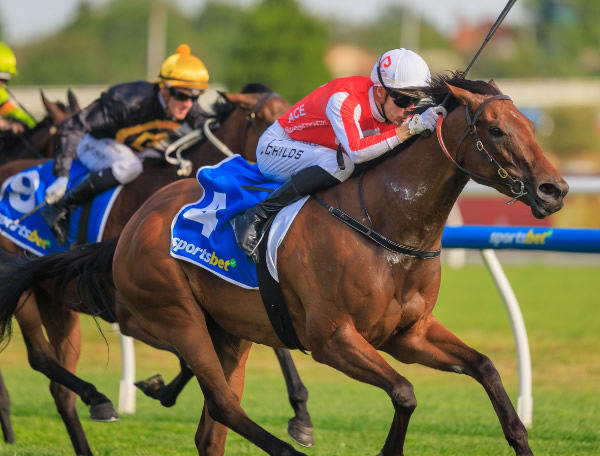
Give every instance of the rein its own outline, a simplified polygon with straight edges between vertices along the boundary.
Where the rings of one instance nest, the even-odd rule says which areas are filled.
[[[502,94],[487,98],[477,109],[472,119],[467,106],[465,106],[465,112],[467,123],[467,129],[462,135],[456,147],[456,156],[461,146],[469,133],[473,136],[478,151],[484,153],[487,161],[495,165],[498,174],[501,179],[507,179],[511,182],[500,182],[509,188],[514,197],[505,204],[511,204],[521,197],[527,194],[523,181],[513,178],[485,148],[477,132],[476,123],[483,110],[488,103],[498,100],[512,100],[509,96]],[[444,118],[440,115],[437,122],[436,131],[438,141],[445,155],[458,169],[472,178],[494,184],[498,183],[493,180],[479,175],[468,170],[462,166],[451,156],[443,140],[441,128]]]

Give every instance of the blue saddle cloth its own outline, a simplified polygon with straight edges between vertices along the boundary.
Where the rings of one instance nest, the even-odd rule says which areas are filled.
[[[18,224],[12,223],[44,201],[46,188],[55,181],[52,171],[53,162],[49,161],[43,164],[23,171],[7,179],[2,186],[0,197],[0,233],[27,251],[39,256],[68,250],[71,244],[76,240],[81,212],[81,207],[77,207],[70,215],[68,241],[64,247],[59,244],[38,211],[25,218]],[[87,242],[95,242],[101,240],[108,215],[120,187],[106,191],[94,198],[91,208],[87,230]],[[79,160],[73,160],[67,189],[72,188],[89,172]]]
[[[279,187],[283,183],[269,180],[260,173],[257,165],[251,165],[238,154],[215,165],[200,168],[197,173],[197,179],[205,191],[201,200],[183,207],[175,217],[172,223],[170,252],[173,257],[190,262],[208,270],[225,280],[247,289],[258,289],[258,283],[255,263],[236,244],[232,228],[229,221],[233,216],[265,199],[271,191]]]

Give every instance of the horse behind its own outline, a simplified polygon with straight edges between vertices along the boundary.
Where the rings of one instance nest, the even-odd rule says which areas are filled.
[[[25,293],[15,315],[27,340],[30,363],[51,379],[51,391],[68,431],[77,454],[92,454],[75,409],[75,396],[65,388],[75,391],[89,407],[95,420],[112,420],[116,415],[109,400],[92,385],[73,376],[80,349],[78,312],[91,313],[112,322],[118,321],[122,332],[158,348],[173,350],[147,333],[124,309],[115,309],[112,289],[106,293],[106,308],[99,313],[97,308],[91,309],[81,304],[76,285],[68,288],[57,305],[53,298],[54,290],[51,284],[45,287],[41,281],[35,280],[27,286],[34,288],[34,293]],[[213,133],[229,150],[238,151],[250,161],[256,160],[256,145],[261,132],[290,107],[289,102],[261,84],[249,84],[240,94],[226,94],[222,104],[217,105],[217,119],[222,125]],[[103,236],[109,238],[118,235],[131,215],[153,191],[179,178],[175,168],[153,161],[144,162],[144,172],[134,183],[124,186],[113,206]],[[307,393],[298,376],[290,356],[285,350],[275,350],[285,375],[291,402],[297,414],[290,421],[290,434],[309,445],[312,438],[312,428],[306,407]],[[223,158],[223,152],[209,141],[190,147],[184,156],[191,161],[193,169],[215,163]],[[182,372],[171,385],[158,389],[155,384],[148,387],[157,389],[151,396],[159,399],[163,405],[173,405],[178,394],[193,374],[182,362]],[[18,171],[40,163],[22,159],[0,167],[0,181]],[[6,251],[19,251],[19,247],[0,236],[0,244]],[[45,339],[42,323],[51,342]],[[7,299],[4,287],[0,293]],[[33,272],[30,268],[27,274],[30,278]]]
[[[80,110],[80,106],[73,92],[69,89],[67,92],[68,106],[61,102],[53,102],[47,99],[42,90],[40,93],[42,102],[46,110],[46,116],[33,128],[20,135],[9,135],[0,139],[0,165],[7,162],[19,159],[24,159],[51,158],[55,149],[55,138],[59,127],[62,122]]]
[[[526,430],[515,411],[492,360],[462,342],[433,316],[441,279],[439,252],[446,218],[470,177],[528,205],[533,215],[542,218],[560,209],[569,187],[536,144],[532,124],[494,84],[467,80],[456,75],[434,78],[428,90],[435,106],[450,93],[446,121],[438,121],[438,135],[412,140],[356,177],[311,197],[300,210],[276,252],[278,278],[296,336],[317,362],[326,364],[355,379],[382,389],[389,395],[395,412],[391,427],[379,453],[383,456],[402,455],[410,418],[417,405],[412,385],[384,359],[379,350],[404,363],[418,363],[435,369],[468,375],[478,381],[487,392],[506,439],[517,455],[532,455]],[[258,292],[240,288],[186,262],[177,261],[169,255],[171,221],[181,207],[202,197],[203,189],[192,179],[176,182],[155,193],[130,219],[118,239],[88,246],[88,252],[72,252],[54,257],[57,264],[74,259],[92,275],[110,272],[117,288],[117,307],[129,311],[150,334],[179,353],[197,377],[206,399],[195,439],[199,455],[222,454],[227,427],[235,431],[270,455],[303,455],[250,419],[240,405],[245,364],[252,342],[278,347],[282,345],[270,322]],[[335,206],[380,235],[377,243],[333,218],[325,207]],[[93,281],[81,278],[79,286],[89,289]]]

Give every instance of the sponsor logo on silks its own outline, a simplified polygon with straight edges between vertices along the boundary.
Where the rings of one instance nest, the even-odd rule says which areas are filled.
[[[223,270],[228,271],[229,267],[234,268],[236,267],[237,263],[235,259],[225,260],[218,258],[214,251],[211,252],[192,243],[176,237],[172,238],[172,248],[173,252],[184,251],[202,261]]]
[[[19,237],[33,244],[42,249],[46,250],[50,245],[50,240],[45,239],[41,237],[36,229],[32,230],[27,227],[27,226],[16,223],[8,217],[3,214],[0,214],[0,226],[7,227],[3,230],[10,231]]]
[[[492,232],[490,235],[489,242],[497,247],[501,245],[546,245],[546,239],[552,236],[553,230],[551,229],[544,232],[534,233],[533,229],[531,229],[527,232],[522,231],[520,232]]]
[[[290,113],[288,120],[290,123],[302,116],[305,116],[305,108],[304,104],[301,105],[293,109]]]

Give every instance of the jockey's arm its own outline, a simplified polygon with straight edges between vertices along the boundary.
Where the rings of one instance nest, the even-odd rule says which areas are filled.
[[[383,132],[365,137],[357,121],[360,117],[361,113],[361,105],[350,97],[340,98],[336,100],[330,100],[326,110],[326,114],[338,139],[354,163],[358,164],[378,157],[397,146],[401,141],[395,130],[390,128]]]

